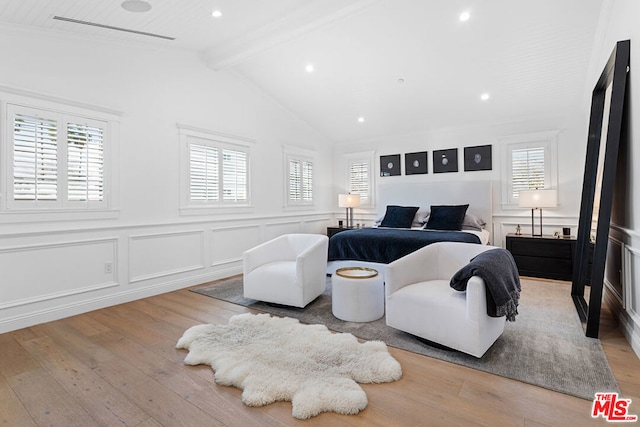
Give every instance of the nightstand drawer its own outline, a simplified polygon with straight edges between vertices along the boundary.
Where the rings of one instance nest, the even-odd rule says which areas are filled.
[[[520,275],[561,280],[571,280],[573,272],[573,260],[575,256],[575,246],[576,242],[575,238],[556,238],[549,236],[535,236],[517,235],[509,234],[506,238],[506,248],[510,251],[513,256],[519,271]]]
[[[545,258],[526,256],[522,256],[514,255],[514,259],[522,276],[527,276],[539,277],[562,280],[571,280],[573,264],[571,259],[563,259]]]
[[[327,236],[330,238],[334,235],[340,232],[345,231],[350,229],[351,228],[339,227],[327,227]]]
[[[554,241],[536,241],[532,244],[531,240],[513,239],[510,250],[513,255],[525,255],[535,257],[542,257],[566,259],[571,260],[572,256],[572,246],[569,241],[562,241],[558,240]]]

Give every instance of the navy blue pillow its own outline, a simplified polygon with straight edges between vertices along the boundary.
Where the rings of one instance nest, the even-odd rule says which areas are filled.
[[[466,205],[453,205],[431,206],[431,209],[429,219],[424,229],[443,230],[453,230],[460,231],[469,205],[465,204]]]
[[[386,208],[386,213],[379,227],[404,228],[411,228],[414,217],[419,208],[420,207],[408,207],[392,205],[388,205]]]

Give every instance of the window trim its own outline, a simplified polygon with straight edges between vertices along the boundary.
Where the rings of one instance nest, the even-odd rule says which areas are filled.
[[[557,156],[557,142],[559,131],[549,131],[527,134],[517,135],[499,139],[503,148],[504,167],[501,172],[502,192],[502,209],[519,209],[518,200],[512,197],[512,152],[517,149],[523,149],[543,146],[545,155],[545,184],[544,188],[553,189],[558,189]]]
[[[252,208],[251,187],[251,147],[256,141],[247,137],[228,134],[178,123],[177,125],[180,144],[180,202],[179,211],[181,215],[199,215],[222,214],[250,212]],[[219,187],[219,197],[218,201],[202,202],[195,202],[190,199],[190,146],[195,138],[204,141],[201,145],[219,148],[219,157],[222,158],[222,150],[227,149],[245,152],[247,157],[247,201],[225,201],[223,197],[223,188]],[[222,164],[220,164],[220,174],[222,171]]]
[[[314,151],[298,147],[283,145],[283,155],[284,209],[287,210],[294,210],[311,209],[315,207],[317,181],[316,176],[316,164]],[[312,177],[311,200],[293,200],[289,198],[290,180],[290,161],[306,162],[311,164],[312,168]],[[304,193],[304,189],[300,190]]]
[[[11,223],[71,220],[88,220],[117,218],[119,214],[117,203],[119,199],[119,190],[116,184],[119,173],[118,163],[113,160],[119,156],[119,125],[121,112],[108,108],[16,88],[0,85],[0,115],[2,122],[0,136],[0,171],[0,222]],[[12,106],[22,109],[42,110],[64,119],[69,116],[81,120],[101,122],[105,124],[105,139],[103,155],[104,168],[103,177],[103,201],[97,206],[92,203],[61,202],[44,207],[26,207],[9,199],[13,193],[13,126],[9,126],[9,121],[13,122],[13,117],[10,117]],[[67,120],[62,120],[59,124],[60,128],[66,126]],[[58,170],[66,164],[66,158],[62,163],[58,165]]]
[[[347,193],[351,192],[350,171],[350,165],[355,162],[359,161],[366,162],[368,166],[368,183],[367,200],[359,206],[362,208],[374,208],[376,203],[375,196],[375,151],[366,151],[362,152],[356,152],[344,154],[345,163],[344,174],[344,188]]]

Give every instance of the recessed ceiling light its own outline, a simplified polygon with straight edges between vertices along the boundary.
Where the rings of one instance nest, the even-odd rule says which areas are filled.
[[[358,122],[361,123],[363,123],[365,121],[364,116],[363,118],[362,116],[358,118]]]
[[[312,73],[314,70],[314,66],[313,64],[310,64],[306,65],[305,69],[308,73]]]
[[[212,15],[212,17],[216,18],[220,18],[222,16],[222,12],[219,10],[214,10],[211,15]]]
[[[483,93],[482,95],[481,93],[480,99],[484,101],[485,101],[489,100],[490,96],[489,93]]]
[[[400,84],[401,84],[405,82],[406,81],[402,78],[400,78],[396,81]]]
[[[121,7],[126,10],[130,12],[136,12],[136,13],[149,11],[152,7],[151,4],[143,0],[126,0],[121,3]]]
[[[459,19],[460,21],[465,22],[469,20],[470,18],[470,13],[467,11],[460,13]]]

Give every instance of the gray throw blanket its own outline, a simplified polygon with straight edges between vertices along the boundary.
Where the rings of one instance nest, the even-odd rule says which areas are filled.
[[[487,314],[492,317],[499,317],[506,316],[507,321],[515,321],[521,288],[518,270],[511,253],[504,249],[498,248],[483,252],[471,259],[469,263],[454,274],[449,285],[454,289],[460,291],[466,290],[468,280],[473,276],[478,276],[485,281],[487,297]]]

